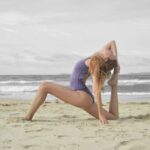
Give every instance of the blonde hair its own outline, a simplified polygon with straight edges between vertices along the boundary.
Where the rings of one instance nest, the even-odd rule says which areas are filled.
[[[89,73],[91,74],[95,74],[98,79],[98,89],[101,90],[99,91],[104,90],[104,83],[106,79],[110,77],[112,68],[114,68],[116,63],[111,63],[114,61],[108,60],[106,63],[105,61],[102,57],[94,56],[92,56],[90,61],[89,68]]]

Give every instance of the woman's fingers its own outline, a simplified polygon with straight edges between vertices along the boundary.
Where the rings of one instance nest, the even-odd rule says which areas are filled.
[[[106,118],[102,113],[99,117],[99,119],[100,123],[104,124],[108,124],[108,120]]]
[[[100,123],[104,124],[108,124],[108,121],[106,120],[101,120]]]

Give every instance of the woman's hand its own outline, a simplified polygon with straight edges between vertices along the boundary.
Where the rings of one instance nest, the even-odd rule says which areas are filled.
[[[108,124],[108,121],[106,117],[101,113],[99,113],[99,119],[100,123],[104,124]]]

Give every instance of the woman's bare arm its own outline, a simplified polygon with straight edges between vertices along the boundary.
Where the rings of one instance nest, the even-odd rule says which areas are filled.
[[[104,46],[90,56],[98,56],[102,54],[103,56],[104,54],[106,58],[106,56],[109,57],[113,57],[113,59],[117,59],[118,58],[117,49],[116,43],[115,40],[112,40],[110,41],[104,45]]]
[[[117,48],[115,40],[113,40],[109,42],[104,46],[104,49],[109,50],[107,49],[111,50],[112,54],[113,55],[109,58],[114,59],[118,60],[117,61],[117,67],[115,69],[115,73],[119,73],[120,71],[120,67],[118,59],[118,55]]]
[[[110,57],[113,57],[114,60],[114,57],[117,61],[118,60],[118,56],[116,43],[115,40],[113,40],[109,42],[104,46],[105,51],[106,50],[110,50],[112,52],[112,56]]]
[[[99,82],[97,76],[97,75],[95,72],[92,76],[93,83],[92,88],[94,96],[94,97],[96,101],[98,112],[98,114],[100,122],[104,123],[108,123],[108,122],[105,116],[103,115],[102,110],[102,105],[101,94],[99,90],[98,83]]]
[[[92,89],[96,102],[98,109],[99,114],[101,112],[99,112],[102,106],[101,96],[98,88],[98,82],[99,82],[96,76],[94,75],[92,75],[93,84],[92,85]]]
[[[105,44],[104,47],[103,47],[99,50],[92,54],[91,57],[94,56],[100,56],[98,55],[103,56],[106,58],[115,59],[117,60],[117,65],[116,69],[117,71],[115,72],[119,73],[120,71],[120,65],[118,59],[118,55],[117,48],[115,40],[111,40],[111,41]]]

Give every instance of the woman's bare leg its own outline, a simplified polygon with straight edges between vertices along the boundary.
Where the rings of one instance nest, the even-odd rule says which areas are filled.
[[[42,103],[45,101],[47,94],[42,88],[44,87],[40,86],[33,101],[32,102],[32,103],[25,117],[26,120],[32,120],[33,116]]]
[[[35,113],[42,103],[45,101],[47,94],[51,94],[64,101],[65,102],[75,106],[83,108],[87,108],[91,106],[92,102],[90,96],[86,93],[82,91],[74,91],[67,87],[65,87],[61,85],[51,82],[43,82],[40,86],[37,93],[35,98],[32,103],[24,119],[28,120],[32,120],[33,117]]]
[[[119,115],[118,108],[118,96],[117,92],[118,82],[118,74],[116,73],[117,74],[113,74],[112,78],[109,80],[109,84],[111,87],[111,98],[109,108],[109,112],[104,109],[104,108],[102,109],[103,113],[106,117],[107,119],[112,120],[118,119]],[[90,114],[96,118],[99,119],[97,107],[96,103],[94,103],[90,108],[86,109],[85,110]]]
[[[118,96],[117,92],[118,94],[117,90],[117,86],[113,86],[112,88],[111,86],[111,98],[109,108],[109,112],[113,114],[115,116],[116,116],[117,119],[119,116],[118,102]]]

